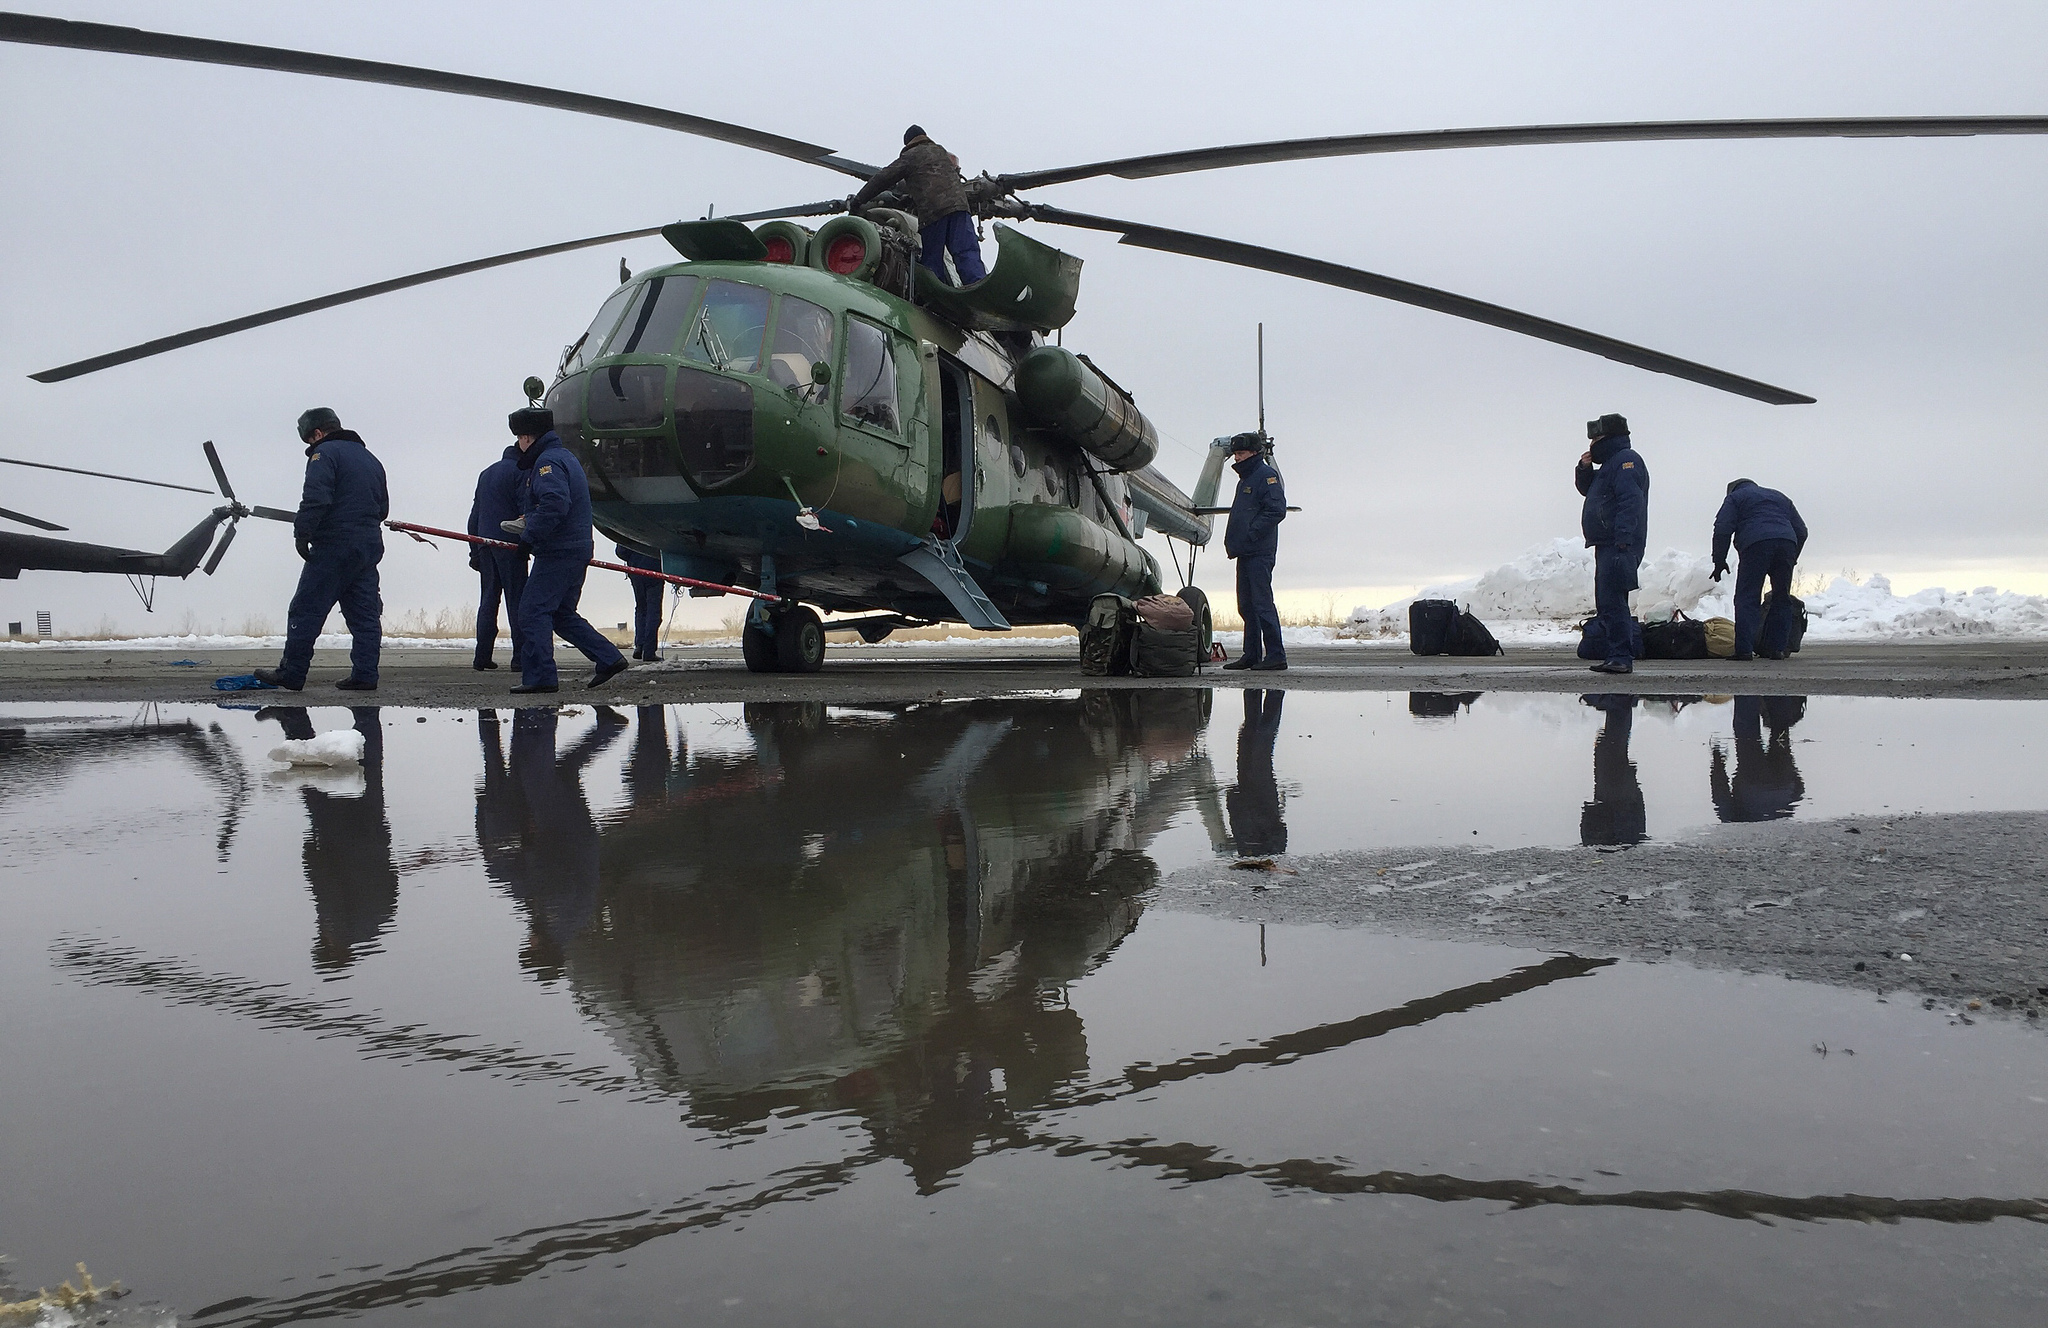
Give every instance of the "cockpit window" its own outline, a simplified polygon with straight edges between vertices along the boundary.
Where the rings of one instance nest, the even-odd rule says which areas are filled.
[[[896,368],[890,353],[887,334],[877,326],[849,317],[845,371],[842,390],[842,411],[847,418],[892,434],[901,433],[901,423]]]
[[[781,300],[768,373],[777,386],[806,393],[820,390],[812,380],[813,365],[820,363],[830,366],[833,362],[834,328],[832,314],[811,302],[785,295]]]
[[[703,280],[695,275],[654,276],[638,287],[628,308],[606,345],[603,354],[609,356],[638,353],[653,354],[671,354]]]
[[[602,307],[585,333],[566,348],[559,369],[560,376],[573,373],[597,357],[596,353],[617,321],[626,303],[637,291],[639,287],[625,287],[614,293]]]
[[[746,373],[758,373],[771,295],[765,288],[728,280],[709,281],[704,301],[683,340],[682,357],[722,370]]]

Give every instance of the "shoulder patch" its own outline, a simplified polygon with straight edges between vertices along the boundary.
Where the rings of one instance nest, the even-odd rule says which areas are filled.
[[[1277,477],[1268,477],[1266,481],[1269,484],[1276,484],[1279,482]]]
[[[1635,462],[1624,462],[1622,466],[1623,470],[1634,468]]]
[[[309,460],[313,461],[317,461],[321,459],[321,455],[317,452],[310,455]]]
[[[544,475],[551,473],[552,466],[542,466],[538,473]]]

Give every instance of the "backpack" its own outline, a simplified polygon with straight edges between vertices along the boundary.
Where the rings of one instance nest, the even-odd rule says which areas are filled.
[[[1585,621],[1581,626],[1582,638],[1577,650],[1577,656],[1582,659],[1605,661],[1608,657],[1608,651],[1605,627],[1601,619],[1596,616]],[[1644,643],[1644,631],[1640,622],[1630,617],[1631,653],[1634,658],[1645,658]]]
[[[1786,649],[1788,653],[1798,653],[1809,623],[1809,619],[1803,600],[1795,596],[1787,595],[1787,601],[1794,615],[1786,639]],[[1763,616],[1761,621],[1767,623],[1772,600],[1771,592],[1767,592],[1762,596],[1761,605]]]
[[[1448,653],[1451,636],[1458,617],[1458,608],[1454,602],[1447,600],[1419,600],[1412,602],[1409,611],[1409,626],[1411,650],[1415,655],[1436,655]]]
[[[1088,676],[1124,676],[1130,671],[1131,645],[1138,619],[1130,601],[1112,592],[1094,597],[1080,632],[1081,673]]]
[[[1165,629],[1139,617],[1131,636],[1126,672],[1141,677],[1184,677],[1194,674],[1201,659],[1201,634],[1198,628]]]
[[[1504,654],[1504,649],[1479,619],[1468,611],[1459,611],[1453,622],[1450,638],[1446,643],[1446,653],[1456,656],[1488,656]]]
[[[1679,611],[1668,621],[1649,624],[1642,628],[1642,657],[1654,659],[1703,659],[1709,656],[1705,625]]]
[[[1455,717],[1462,706],[1467,708],[1482,694],[1477,692],[1455,693],[1411,691],[1408,695],[1408,704],[1410,716],[1418,718],[1434,718]]]

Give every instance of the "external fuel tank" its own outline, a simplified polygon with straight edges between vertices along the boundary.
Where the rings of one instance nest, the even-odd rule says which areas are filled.
[[[1016,365],[1015,386],[1019,399],[1036,424],[1077,445],[1116,472],[1135,471],[1150,465],[1159,451],[1156,428],[1137,408],[1131,398],[1084,360],[1058,346],[1037,346]]]

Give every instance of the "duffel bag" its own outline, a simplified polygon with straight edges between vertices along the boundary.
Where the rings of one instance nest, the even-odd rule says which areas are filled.
[[[1447,653],[1458,656],[1488,656],[1504,654],[1504,650],[1483,623],[1468,611],[1460,611],[1454,621],[1450,640],[1445,644]]]
[[[1411,650],[1415,655],[1439,655],[1447,652],[1459,612],[1456,604],[1448,600],[1417,600],[1411,604],[1409,612],[1409,627]]]
[[[1122,676],[1130,671],[1131,644],[1135,624],[1139,621],[1130,601],[1112,592],[1094,596],[1080,634],[1081,672],[1087,676]]]
[[[1195,613],[1188,601],[1177,595],[1168,595],[1161,593],[1135,601],[1133,608],[1140,618],[1157,628],[1170,631],[1186,630],[1195,626]]]
[[[1193,626],[1179,630],[1162,629],[1140,618],[1131,634],[1128,673],[1142,677],[1185,677],[1195,673],[1200,657],[1201,633]]]
[[[1581,626],[1582,638],[1577,650],[1578,658],[1604,662],[1608,657],[1606,633],[1602,619],[1595,617],[1587,620]],[[1631,616],[1630,620],[1631,642],[1631,653],[1633,658],[1644,658],[1644,631],[1641,623]]]
[[[1735,625],[1731,619],[1723,617],[1714,617],[1706,620],[1702,625],[1705,633],[1707,654],[1712,657],[1725,659],[1734,656],[1736,642]]]
[[[1706,631],[1703,622],[1688,618],[1681,610],[1666,622],[1648,624],[1642,628],[1642,657],[1654,659],[1703,659],[1709,656]]]

